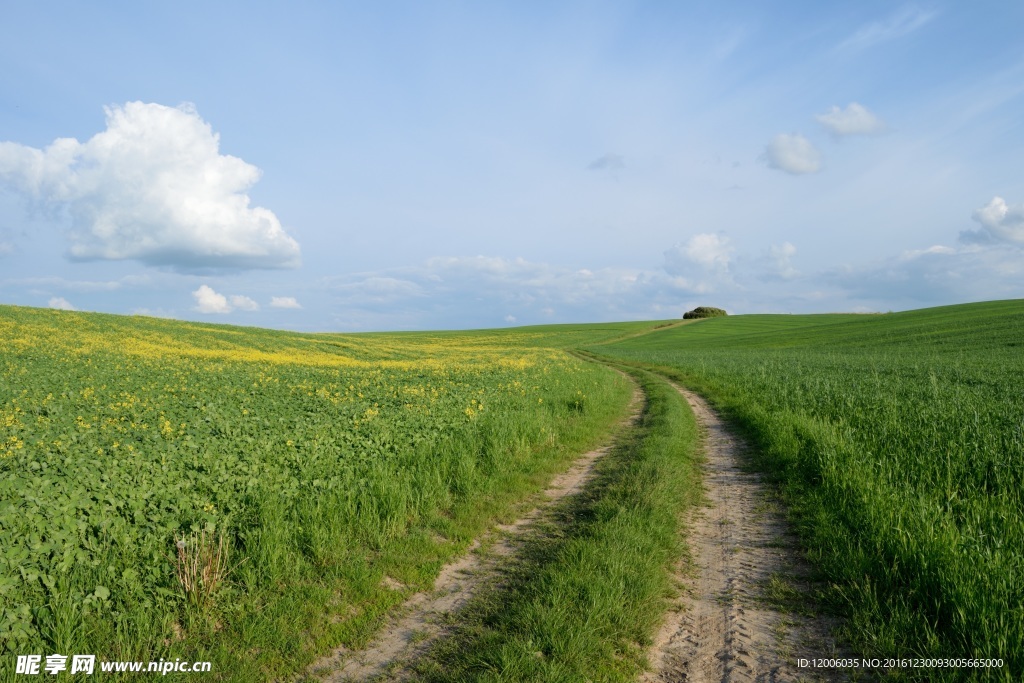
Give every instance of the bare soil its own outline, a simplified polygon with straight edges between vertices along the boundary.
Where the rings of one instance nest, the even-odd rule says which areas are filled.
[[[610,451],[614,444],[609,443],[578,457],[566,472],[557,476],[543,493],[542,502],[527,514],[510,524],[497,526],[483,538],[473,543],[467,553],[448,564],[440,572],[431,591],[414,594],[396,611],[397,615],[368,647],[359,651],[351,651],[343,647],[317,662],[311,670],[314,675],[330,682],[378,680],[405,680],[408,676],[408,666],[433,643],[447,632],[446,623],[476,595],[481,588],[498,579],[500,562],[513,554],[528,529],[548,516],[557,503],[580,492],[593,476],[595,463]],[[638,421],[642,405],[642,394],[637,388],[632,398],[628,422]]]
[[[796,657],[836,657],[836,645],[830,634],[836,623],[816,616],[806,608],[810,574],[777,504],[758,475],[744,468],[744,444],[727,430],[718,415],[701,397],[679,387],[692,408],[705,434],[705,482],[707,505],[697,510],[687,527],[691,557],[678,567],[677,581],[686,588],[656,636],[649,658],[655,668],[640,679],[646,683],[663,682],[801,681],[818,680],[835,673],[796,668]]]

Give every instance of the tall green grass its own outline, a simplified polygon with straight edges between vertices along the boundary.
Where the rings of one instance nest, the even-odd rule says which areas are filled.
[[[875,656],[1004,658],[1004,669],[983,671],[955,670],[896,671],[892,674],[932,680],[986,679],[1019,680],[1024,674],[1024,343],[1024,301],[1005,301],[872,316],[741,316],[709,320],[593,348],[601,354],[653,367],[703,393],[749,432],[759,445],[760,465],[783,485],[795,512],[809,554],[830,579],[834,598],[850,615],[849,634],[860,654]]]

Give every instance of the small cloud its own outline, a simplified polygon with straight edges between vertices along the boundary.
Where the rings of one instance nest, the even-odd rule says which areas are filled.
[[[960,232],[960,240],[965,243],[972,244],[981,244],[997,242],[1008,243],[1014,245],[1024,245],[1024,205],[1008,205],[1002,197],[995,196],[989,203],[973,212],[972,219],[981,225],[980,229]]]
[[[514,324],[517,320],[516,316],[510,315],[506,315],[504,318],[505,322],[506,322],[510,324]]]
[[[230,300],[231,306],[236,309],[243,311],[251,312],[260,311],[260,306],[256,301],[246,296],[238,295],[231,295]]]
[[[861,50],[876,44],[890,41],[909,34],[928,23],[937,14],[932,11],[926,11],[916,8],[906,8],[882,21],[873,22],[863,26],[838,45],[836,50]]]
[[[219,313],[223,314],[230,313],[232,309],[228,302],[227,297],[217,292],[207,285],[202,285],[192,293],[197,303],[195,310],[208,314]]]
[[[0,242],[0,257],[8,254],[13,253],[14,249],[13,244],[5,242]]]
[[[294,309],[301,309],[302,307],[295,297],[272,297],[270,304],[271,308]]]
[[[723,268],[728,268],[733,249],[728,238],[713,234],[699,234],[690,239],[686,248],[686,254],[690,260],[710,268],[716,267]]]
[[[886,124],[872,112],[858,103],[852,102],[845,109],[841,109],[837,106],[832,106],[829,111],[814,118],[833,136],[842,137],[857,135],[874,135],[884,132],[887,128]]]
[[[800,274],[793,265],[792,260],[797,251],[796,247],[787,241],[779,245],[770,245],[768,253],[768,261],[770,270],[765,279],[772,279],[789,280],[796,277]]]
[[[260,311],[260,306],[256,301],[244,295],[234,295],[226,296],[217,292],[207,285],[202,285],[191,293],[197,302],[194,310],[202,313],[213,314],[226,314],[237,310],[249,312]]]
[[[79,310],[63,297],[54,297],[49,300],[48,304],[49,308],[68,311],[74,311]]]
[[[587,167],[590,170],[602,170],[617,171],[622,170],[626,167],[623,155],[609,153],[591,162]]]
[[[904,251],[901,258],[906,259],[911,259],[923,255],[939,254],[940,255],[953,255],[957,253],[956,249],[942,245],[934,245],[925,249],[911,250]]]
[[[692,236],[685,244],[679,244],[664,252],[665,262],[664,271],[670,275],[673,288],[696,294],[704,294],[732,289],[737,286],[730,271],[735,251],[730,239],[719,234],[705,233]]]
[[[783,171],[793,175],[809,174],[818,172],[821,167],[820,153],[808,139],[799,134],[779,134],[766,147],[760,158],[771,168]]]
[[[679,262],[683,260],[691,264],[695,264],[709,270],[719,269],[724,270],[728,269],[734,250],[728,237],[710,233],[704,233],[695,235],[689,239],[685,245],[678,245],[664,254],[672,267],[666,267],[667,271],[672,274],[678,274],[686,270],[685,265]]]

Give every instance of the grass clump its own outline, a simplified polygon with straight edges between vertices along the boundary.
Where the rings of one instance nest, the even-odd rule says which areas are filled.
[[[187,599],[196,606],[202,608],[209,605],[237,566],[230,566],[231,545],[223,533],[218,534],[205,527],[198,531],[175,538],[175,555],[173,559],[175,576]]]

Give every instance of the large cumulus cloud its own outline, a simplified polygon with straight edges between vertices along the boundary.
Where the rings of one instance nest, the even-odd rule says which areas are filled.
[[[219,137],[190,104],[174,108],[152,103],[132,102],[106,108],[106,129],[84,142],[71,138],[59,138],[43,150],[11,142],[0,142],[0,181],[22,193],[40,205],[65,210],[71,220],[69,257],[77,260],[134,259],[150,265],[169,266],[183,271],[213,268],[281,268],[298,266],[301,250],[273,212],[263,207],[251,207],[247,191],[261,176],[258,168],[236,157],[219,153]]]

